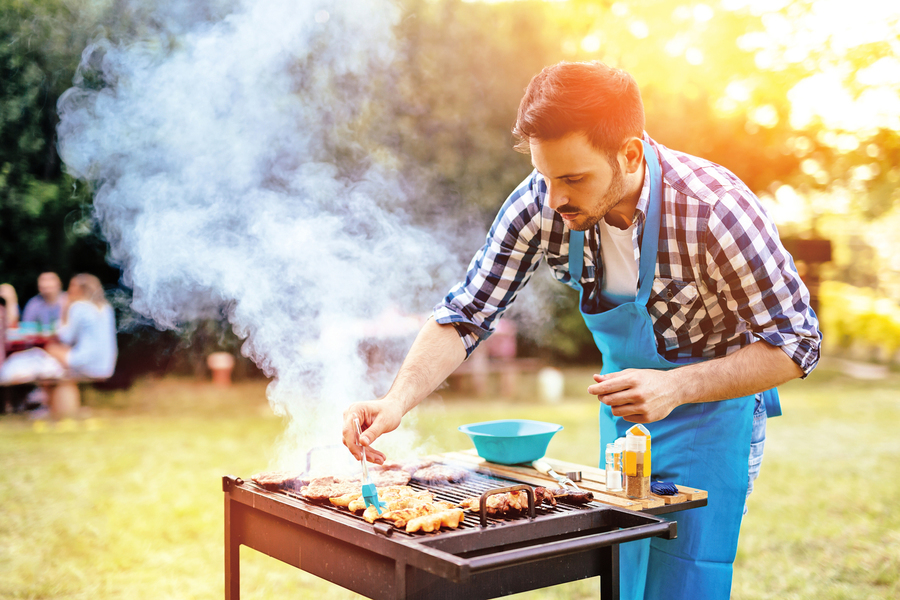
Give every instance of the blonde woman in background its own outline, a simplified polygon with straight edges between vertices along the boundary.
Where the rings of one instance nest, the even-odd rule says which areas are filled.
[[[102,285],[97,277],[89,274],[78,274],[71,279],[61,317],[61,326],[57,334],[61,343],[51,345],[46,348],[47,352],[61,363],[73,377],[85,377],[95,379],[104,379],[110,377],[114,371],[117,355],[116,331],[114,311],[106,299]]]
[[[4,299],[6,303],[6,328],[17,328],[19,321],[19,311],[17,295],[13,285],[6,283],[0,284],[0,298]]]
[[[106,300],[103,288],[98,278],[89,274],[78,274],[71,279],[66,301],[61,312],[61,326],[57,333],[60,343],[49,345],[45,350],[66,369],[66,374],[58,384],[48,387],[50,417],[57,418],[75,416],[81,409],[80,393],[76,381],[83,378],[96,379],[106,379],[113,374],[117,357],[116,327],[113,309]]]

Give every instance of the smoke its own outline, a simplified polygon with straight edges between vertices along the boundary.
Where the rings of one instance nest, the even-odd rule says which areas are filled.
[[[383,393],[385,379],[374,374],[359,348],[370,333],[364,326],[386,314],[425,313],[463,268],[435,235],[415,226],[409,216],[414,208],[390,153],[365,136],[367,122],[378,118],[377,89],[394,61],[392,30],[401,13],[388,0],[317,1],[247,0],[227,9],[220,2],[199,17],[185,17],[191,2],[172,3],[141,37],[121,44],[99,37],[84,52],[75,85],[60,100],[59,151],[70,173],[93,183],[95,217],[109,246],[109,261],[122,269],[123,283],[133,291],[132,309],[161,328],[176,329],[197,319],[224,315],[244,342],[241,350],[274,379],[266,393],[275,412],[290,419],[280,463],[296,465],[307,449],[340,443],[340,415],[347,404]],[[413,441],[396,432],[378,443],[383,450],[408,451]],[[398,366],[391,361],[380,373],[384,377]]]

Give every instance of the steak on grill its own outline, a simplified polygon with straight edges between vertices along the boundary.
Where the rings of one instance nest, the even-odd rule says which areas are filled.
[[[271,471],[269,472],[262,472],[252,475],[251,480],[255,483],[266,490],[273,491],[277,491],[283,489],[296,489],[302,486],[301,473],[294,471]]]
[[[447,465],[436,464],[420,468],[412,474],[412,480],[418,482],[427,484],[444,483],[456,483],[461,482],[468,478],[470,472],[468,470]]]

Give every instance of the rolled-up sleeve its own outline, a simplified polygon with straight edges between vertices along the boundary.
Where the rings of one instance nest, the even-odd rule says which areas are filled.
[[[774,224],[765,214],[757,199],[735,190],[721,198],[715,205],[710,215],[707,244],[707,281],[713,286],[729,311],[746,324],[753,336],[783,350],[802,369],[804,378],[813,370],[819,359],[821,339],[817,318],[810,306],[809,291],[801,280],[791,257],[783,247]]]
[[[453,324],[461,336],[468,357],[478,344],[493,332],[493,325],[527,282],[539,264],[542,256],[540,248],[540,205],[535,192],[536,174],[532,173],[506,200],[490,229],[484,245],[471,260],[464,280],[453,287],[440,303],[434,307],[434,319],[441,324]]]

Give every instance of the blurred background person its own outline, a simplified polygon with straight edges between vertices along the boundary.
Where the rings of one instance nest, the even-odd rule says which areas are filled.
[[[19,320],[19,309],[17,295],[13,285],[6,283],[0,284],[0,296],[5,302],[5,324],[6,328],[17,328]]]
[[[66,302],[61,313],[61,325],[57,333],[59,343],[50,343],[45,350],[66,369],[66,375],[56,384],[47,388],[50,415],[54,418],[73,416],[80,410],[80,394],[76,381],[83,378],[96,379],[107,379],[114,373],[117,355],[116,329],[114,311],[106,299],[102,285],[97,277],[89,274],[78,274],[70,280]]]
[[[61,291],[61,280],[55,272],[46,272],[39,275],[38,280],[38,288],[39,294],[28,301],[21,316],[21,322],[34,322],[39,323],[43,326],[55,326],[61,317],[61,313],[66,296]]]
[[[57,336],[60,343],[49,344],[46,349],[48,353],[59,361],[70,373],[73,377],[85,377],[95,379],[104,379],[111,376],[115,367],[117,355],[116,329],[114,311],[106,299],[102,285],[97,277],[89,274],[78,274],[71,279],[59,329]]]

